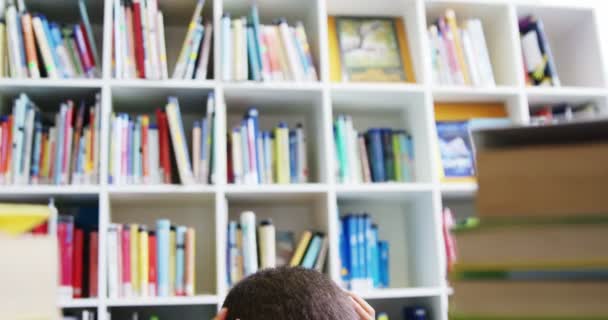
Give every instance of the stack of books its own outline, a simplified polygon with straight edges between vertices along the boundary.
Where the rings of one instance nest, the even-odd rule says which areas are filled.
[[[605,164],[608,149],[606,127],[606,120],[587,123],[571,123],[548,126],[534,126],[484,130],[476,133],[479,189],[477,197],[477,215],[457,223],[454,232],[458,257],[453,268],[451,284],[455,293],[451,299],[451,319],[603,319],[608,317],[608,275],[608,253],[604,245],[608,242],[608,225],[606,221],[607,200],[603,188],[608,175]]]
[[[371,217],[367,214],[347,214],[340,218],[340,232],[339,241],[341,268],[341,274],[344,286],[353,290],[366,290],[372,288],[389,288],[389,245],[387,241],[380,240],[378,234],[378,226],[372,223]]]
[[[411,182],[415,180],[414,169],[414,151],[413,140],[410,134],[404,130],[396,130],[388,128],[371,128],[363,135],[354,130],[352,117],[343,115],[339,115],[334,125],[334,141],[336,153],[337,175],[338,182],[345,183],[398,182]]]
[[[298,21],[294,26],[289,26],[285,18],[276,19],[271,25],[261,25],[257,6],[253,4],[249,15],[232,19],[229,13],[225,13],[221,19],[222,77],[223,81],[314,81],[318,79],[305,29],[303,23]]]
[[[98,56],[95,42],[84,0],[79,0],[78,3],[81,16],[81,22],[73,25],[61,25],[55,22],[49,22],[44,15],[30,13],[25,6],[24,1],[8,1],[6,8],[4,1],[0,5],[0,57],[0,77],[25,78],[37,79],[42,78],[92,78],[97,76],[101,63]],[[3,54],[7,51],[8,55]]]
[[[71,99],[60,105],[60,111],[53,116],[42,112],[45,108],[40,108],[26,95],[22,93],[14,100],[12,114],[0,117],[0,183],[4,185],[51,184],[61,185],[74,184],[94,184],[98,182],[99,168],[101,117],[100,95],[96,94],[94,103],[90,106],[83,100],[77,107]]]
[[[295,247],[293,231],[277,231],[271,220],[267,219],[262,220],[256,230],[256,214],[250,211],[244,211],[240,217],[240,221],[230,221],[228,225],[227,261],[228,259],[227,274],[228,285],[233,285],[245,277],[262,269],[288,265],[294,267],[298,266],[322,271],[326,260],[328,248],[328,238],[323,232],[305,231],[302,235],[299,243]]]
[[[110,184],[169,184],[174,181],[173,172],[173,162],[177,166],[180,182],[185,185],[215,183],[213,150],[215,138],[213,133],[216,127],[215,104],[214,94],[210,93],[207,100],[207,115],[200,120],[195,120],[192,131],[192,157],[191,159],[187,142],[178,99],[174,97],[169,97],[165,110],[156,109],[156,124],[152,124],[148,115],[131,116],[125,113],[112,115],[110,133],[110,159],[109,164]],[[175,158],[170,158],[171,149]]]
[[[195,296],[195,229],[184,226],[175,226],[167,219],[156,220],[156,230],[149,229],[146,225],[130,224],[112,224],[108,227],[107,240],[108,251],[107,256],[108,294],[109,298],[128,297],[158,297],[181,296]]]
[[[599,107],[593,102],[586,103],[580,104],[562,103],[553,105],[539,106],[531,108],[530,121],[531,123],[537,125],[545,125],[584,120],[592,120],[598,118],[602,115]]]
[[[233,128],[228,140],[228,181],[237,184],[268,184],[307,183],[309,177],[307,154],[307,144],[306,135],[302,124],[297,124],[295,129],[290,129],[285,122],[280,122],[273,131],[261,131],[259,127],[259,114],[257,109],[251,108],[245,114],[240,126]]]
[[[522,52],[523,56],[526,79],[526,84],[530,86],[560,86],[560,82],[557,71],[554,58],[552,54],[542,20],[534,16],[530,15],[519,20],[519,28],[521,39]]]
[[[126,1],[114,0],[113,10],[113,56],[114,76],[119,79],[169,79],[166,50],[164,18],[163,13],[159,10],[157,0],[130,0]],[[201,15],[205,1],[198,0],[181,50],[178,57],[172,79],[206,79],[210,59],[212,31],[212,22],[203,23]]]
[[[433,78],[433,83],[437,85],[460,85],[489,87],[495,86],[495,82],[482,24],[479,19],[468,19],[459,28],[454,10],[449,9],[438,19],[436,24],[431,25],[428,30],[429,43],[431,51]]]

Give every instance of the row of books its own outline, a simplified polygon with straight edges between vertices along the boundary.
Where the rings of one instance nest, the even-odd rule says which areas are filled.
[[[306,183],[308,178],[307,144],[305,131],[302,124],[297,124],[295,129],[290,130],[286,122],[280,122],[273,131],[261,131],[259,127],[259,115],[257,109],[251,108],[246,113],[240,126],[234,127],[229,137],[228,178],[231,183],[239,184]]]
[[[392,181],[397,182],[414,182],[414,157],[413,138],[405,131],[386,128],[372,128],[363,134],[357,133],[353,126],[353,122],[351,116],[339,115],[334,126],[334,140],[336,152],[337,176],[339,183],[363,183]]]
[[[87,107],[87,101],[81,101],[78,107],[71,99],[60,104],[60,110],[54,116],[43,113],[39,107],[25,94],[20,94],[18,98],[14,100],[12,114],[0,117],[0,182],[5,185],[14,184],[92,184],[98,182],[100,145],[101,115],[100,95],[98,93],[92,105]]]
[[[116,78],[123,79],[132,79],[136,78],[149,79],[169,79],[167,60],[165,30],[163,13],[159,9],[157,0],[131,0],[127,1],[113,0],[113,71]],[[183,45],[178,57],[172,79],[206,79],[211,47],[212,23],[203,23],[201,15],[205,2],[204,0],[199,0],[196,5]]]
[[[95,320],[95,315],[97,314],[93,311],[87,310],[81,310],[83,311],[72,312],[68,311],[67,314],[62,315],[62,320]]]
[[[77,214],[62,214],[57,217],[57,222],[56,227],[59,258],[59,296],[63,299],[82,298],[86,297],[91,298],[98,296],[98,241],[99,237],[96,224],[89,223],[84,219],[77,218]],[[48,233],[48,224],[37,227],[33,231],[34,234]],[[85,215],[93,212],[84,212]]]
[[[195,229],[184,226],[176,226],[171,224],[170,220],[162,219],[156,221],[156,229],[153,230],[144,225],[132,224],[111,224],[108,228],[108,249],[107,256],[108,294],[109,298],[128,297],[144,297],[193,296],[195,292]]]
[[[578,104],[563,103],[559,104],[533,108],[531,112],[530,123],[538,125],[552,124],[582,120],[590,120],[595,119],[601,116],[601,110],[594,102],[588,102],[590,103]]]
[[[341,266],[341,275],[345,286],[354,289],[385,288],[389,287],[389,245],[387,241],[383,241],[379,239],[378,230],[378,226],[372,223],[371,217],[367,214],[353,214],[349,213],[340,218],[340,231],[339,242]]]
[[[459,29],[455,12],[449,8],[428,30],[429,43],[431,50],[431,55],[433,71],[433,82],[437,85],[495,86],[495,82],[482,24],[479,19],[467,19]]]
[[[42,14],[30,13],[27,9],[24,1],[9,1],[5,8],[4,1],[0,6],[0,60],[0,76],[9,76],[13,78],[28,78],[37,79],[42,77],[55,79],[60,78],[92,78],[97,76],[100,63],[87,11],[85,0],[79,0],[78,4],[82,22],[72,25],[61,26],[57,23],[50,21]],[[3,54],[7,51],[8,55]]]
[[[524,66],[524,73],[526,76],[526,84],[530,86],[560,86],[560,82],[556,67],[554,58],[545,31],[543,22],[538,17],[530,15],[524,17],[519,20],[519,26]]]
[[[277,231],[271,219],[263,219],[256,228],[256,214],[250,210],[241,213],[239,221],[230,221],[228,225],[227,250],[227,282],[232,286],[244,277],[254,273],[261,269],[278,267],[288,265],[294,267],[298,266],[323,271],[328,249],[328,238],[323,232],[304,231],[296,248],[292,231]]]
[[[303,23],[298,21],[294,26],[289,26],[285,18],[276,19],[271,25],[264,25],[260,24],[257,5],[253,4],[248,16],[239,17],[232,19],[230,13],[225,13],[221,20],[222,77],[223,81],[244,81],[248,80],[259,81],[314,81],[318,79],[305,29]]]
[[[192,159],[188,147],[179,102],[176,97],[169,97],[165,110],[156,109],[156,124],[151,123],[149,115],[130,116],[125,113],[114,114],[111,120],[110,159],[109,163],[110,183],[115,184],[169,184],[173,182],[173,163],[177,167],[181,183],[185,185],[197,183],[201,184],[214,183],[214,165],[213,158],[215,118],[215,101],[213,93],[210,93],[207,100],[207,115],[200,120],[195,120],[192,131]]]

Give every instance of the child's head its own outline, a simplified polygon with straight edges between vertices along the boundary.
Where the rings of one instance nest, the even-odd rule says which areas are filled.
[[[332,281],[322,273],[304,268],[282,268],[263,270],[242,280],[231,289],[224,302],[223,307],[228,309],[227,320],[241,319],[239,320],[333,320],[337,319],[346,320],[356,320],[360,319],[354,307],[351,298]]]

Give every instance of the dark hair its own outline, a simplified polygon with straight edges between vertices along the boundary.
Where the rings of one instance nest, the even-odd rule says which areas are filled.
[[[228,294],[224,302],[223,307],[228,309],[227,320],[334,320],[338,319],[345,320],[359,320],[352,301],[347,294],[325,275],[313,270],[296,267],[279,267],[281,268],[266,269],[247,277],[235,285]]]

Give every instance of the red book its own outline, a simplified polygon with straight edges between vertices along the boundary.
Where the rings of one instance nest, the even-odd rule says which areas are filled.
[[[69,216],[60,216],[57,228],[60,262],[60,297],[67,299],[73,298],[72,276],[73,276],[72,270],[73,262],[74,226],[73,217]]]
[[[131,246],[130,239],[130,227],[126,224],[122,229],[120,237],[121,242],[122,270],[120,270],[122,274],[121,278],[122,280],[122,289],[123,295],[128,297],[132,295],[131,276],[131,267],[137,267],[135,266],[131,266],[130,255]]]
[[[82,21],[79,25],[79,26],[84,36],[84,43],[87,49],[86,52],[88,56],[88,58],[92,66],[95,67],[95,61],[91,45],[89,41],[90,38],[85,27]]]
[[[31,233],[35,235],[44,235],[48,234],[48,222],[45,222],[37,226],[32,229]]]
[[[149,285],[148,292],[149,296],[157,296],[156,282],[157,278],[157,258],[156,237],[154,231],[150,231],[148,238],[148,246],[149,268],[148,281]]]
[[[141,7],[140,0],[133,0],[133,25],[135,48],[136,68],[139,78],[145,78],[144,52],[143,47],[142,27],[141,18]]]
[[[13,130],[9,126],[9,120],[7,117],[7,121],[2,122],[1,126],[3,134],[2,136],[2,140],[0,142],[0,175],[3,175],[6,170],[7,154],[7,149],[9,145],[8,141],[9,131]]]
[[[82,229],[74,229],[73,262],[72,276],[73,282],[73,298],[83,298],[83,261],[84,233]]]
[[[89,269],[88,278],[89,288],[88,297],[97,297],[98,293],[98,231],[92,231],[89,235]]]
[[[172,175],[171,168],[169,137],[168,119],[165,113],[158,108],[156,112],[159,131],[159,142],[160,162],[163,169],[164,175],[164,183],[170,184]]]

